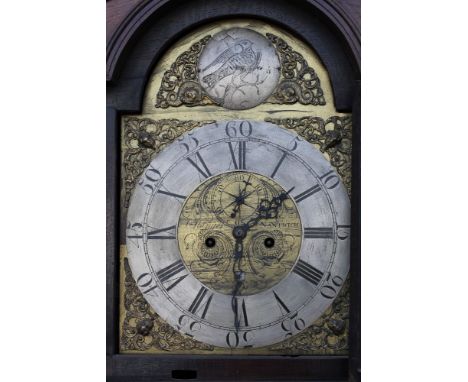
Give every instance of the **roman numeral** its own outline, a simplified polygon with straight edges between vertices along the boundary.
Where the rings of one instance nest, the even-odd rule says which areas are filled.
[[[147,294],[157,288],[158,288],[158,284],[154,281],[152,275],[148,273],[143,273],[138,277],[136,281],[137,285],[142,289],[143,294]]]
[[[207,312],[213,296],[213,293],[209,294],[207,297],[208,293],[208,289],[206,287],[202,286],[194,300],[188,310],[190,313],[195,314],[204,307],[201,317],[203,319],[204,319]],[[206,296],[206,302],[203,302],[205,299]]]
[[[199,152],[197,152],[196,155],[197,158],[203,168],[203,169],[200,168],[197,163],[192,160],[191,158],[187,158],[187,159],[195,168],[200,174],[206,178],[207,178],[212,175],[209,170],[206,164],[201,156]]]
[[[185,267],[182,261],[183,260],[179,260],[160,270],[156,273],[159,279],[163,283],[169,281],[173,281],[175,276],[185,270]],[[188,276],[188,274],[186,274],[176,278],[175,281],[170,284],[166,289],[168,291],[170,290]]]
[[[174,239],[176,238],[173,232],[168,232],[173,230],[177,227],[175,226],[176,225],[168,227],[149,231],[148,230],[147,237],[148,240],[153,239]],[[133,238],[142,239],[144,235],[133,235],[131,236],[127,236],[127,238],[131,239]],[[169,235],[157,235],[160,233],[169,233]]]
[[[307,239],[333,239],[334,237],[333,228],[331,227],[308,227],[304,228],[304,238]]]
[[[287,152],[283,152],[283,154],[276,166],[272,173],[270,177],[273,178],[276,174],[278,170],[285,158],[287,154]]]
[[[275,291],[273,291],[274,296],[279,306],[282,313],[283,315],[285,311],[287,315],[289,312],[290,314],[290,310],[286,305],[281,299]]]
[[[307,263],[302,260],[299,259],[297,264],[296,265],[292,271],[305,279],[315,285],[318,285],[323,276],[323,272],[322,272],[316,268]]]
[[[337,225],[337,235],[338,239],[343,240],[348,239],[350,234],[350,230],[351,226],[349,225]]]
[[[319,191],[320,191],[320,187],[318,184],[310,188],[298,195],[294,196],[296,203],[298,203],[309,197]]]
[[[335,174],[333,170],[332,170],[328,172],[320,177],[320,178],[323,182],[324,185],[329,189],[333,189],[338,186],[338,185],[340,182],[339,177]]]
[[[245,301],[246,300],[242,299],[242,305],[241,303],[239,307],[239,299],[237,298],[235,298],[235,307],[237,314],[239,324],[242,320],[243,321],[245,326],[249,326],[246,308]]]
[[[232,142],[228,142],[230,152],[232,161],[235,168],[236,169],[241,169],[245,170],[246,168],[246,141],[239,141],[237,147],[237,161],[236,159],[235,150],[232,144]]]
[[[175,235],[159,235],[157,234],[164,233],[173,233],[168,231],[170,231],[175,230],[176,226],[175,225],[169,227],[158,229],[152,231],[148,231],[147,238],[148,240],[155,239],[176,239]]]
[[[156,191],[161,194],[167,195],[172,197],[184,200],[186,199],[186,196],[182,195],[181,195],[167,191],[161,190]]]

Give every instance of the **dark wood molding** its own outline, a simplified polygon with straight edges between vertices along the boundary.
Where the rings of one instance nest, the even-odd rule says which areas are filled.
[[[139,4],[148,0],[106,0],[106,44],[108,44],[110,40],[118,28],[127,17],[135,8]]]
[[[107,81],[112,81],[114,77],[117,64],[122,54],[128,43],[137,32],[151,16],[159,11],[162,7],[171,2],[171,0],[144,0],[135,5],[132,10],[128,11],[127,15],[115,29],[107,44],[106,54],[107,64],[106,69]],[[303,2],[311,4],[321,12],[328,19],[332,22],[341,34],[352,51],[359,68],[360,68],[360,26],[355,17],[352,17],[347,10],[340,2],[329,0],[304,0]],[[176,2],[172,0],[172,3]]]
[[[306,357],[287,357],[275,356],[261,357],[257,356],[243,357],[233,356],[229,357],[215,356],[149,356],[115,355],[112,364],[115,375],[129,378],[133,381],[138,377],[153,376],[152,381],[172,380],[172,374],[174,370],[196,372],[196,380],[235,381],[245,381],[248,375],[248,380],[279,381],[306,381],[346,381],[348,370],[347,357],[332,357],[328,356]]]
[[[120,211],[119,200],[120,159],[119,150],[120,145],[119,132],[118,113],[114,108],[108,107],[106,118],[106,227],[106,311],[107,315],[106,322],[106,352],[108,357],[110,357],[118,352],[118,323],[119,277],[118,267],[119,257],[119,224],[120,220],[119,215]]]
[[[350,358],[349,360],[350,382],[360,382],[361,358],[361,217],[360,213],[361,209],[361,106],[360,80],[356,85],[356,92],[354,98],[353,112],[352,157],[352,184],[351,207],[351,250],[350,273],[351,277],[350,298],[350,326],[349,330]]]

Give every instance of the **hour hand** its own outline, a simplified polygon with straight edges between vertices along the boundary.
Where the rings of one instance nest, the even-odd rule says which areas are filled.
[[[263,200],[259,205],[257,209],[257,215],[250,219],[246,224],[247,227],[250,228],[257,224],[261,219],[277,218],[279,209],[283,202],[283,201],[287,199],[289,191],[287,192],[283,192],[276,196],[270,200]]]

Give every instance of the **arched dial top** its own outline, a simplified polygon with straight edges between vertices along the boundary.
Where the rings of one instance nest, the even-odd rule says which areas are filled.
[[[155,157],[143,174],[132,196],[127,223],[127,246],[132,273],[146,300],[161,317],[178,330],[200,341],[223,347],[259,347],[278,342],[298,333],[318,318],[326,310],[338,293],[349,269],[349,248],[350,208],[348,196],[338,176],[320,152],[293,132],[265,122],[237,120],[207,125],[194,130],[171,144]]]

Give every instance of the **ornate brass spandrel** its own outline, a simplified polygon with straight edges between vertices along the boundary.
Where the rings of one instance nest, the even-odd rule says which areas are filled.
[[[138,288],[132,275],[126,254],[126,246],[122,245],[121,250],[121,276],[120,321],[120,352],[127,353],[192,354],[250,354],[254,355],[277,354],[306,355],[335,354],[347,354],[348,348],[349,308],[349,279],[345,282],[339,294],[329,309],[312,325],[297,335],[287,340],[267,347],[251,349],[234,349],[230,350],[202,343],[178,332],[158,316],[146,301]]]
[[[208,96],[199,84],[198,71],[198,63],[201,51],[208,41],[210,40],[211,36],[207,35],[195,43],[186,51],[179,55],[167,71],[165,71],[161,81],[160,89],[157,93],[155,108],[162,108],[174,107],[182,105],[191,106],[209,105],[214,103]]]
[[[289,118],[285,119],[265,118],[265,121],[273,123],[285,128],[296,131],[302,137],[311,143],[321,151],[327,158],[338,173],[347,189],[349,195],[351,195],[351,164],[352,142],[352,120],[351,116],[332,116],[326,119],[318,117]]]
[[[257,216],[261,205],[285,192],[276,182],[262,175],[243,171],[234,171],[213,177],[197,187],[185,201],[179,220],[177,234],[181,256],[187,268],[201,283],[218,292],[228,295],[232,294],[235,283],[233,268],[234,241],[232,232],[234,227],[247,224]],[[291,197],[286,197],[276,217],[260,221],[249,229],[244,240],[244,254],[238,266],[245,273],[245,280],[237,294],[242,296],[256,294],[273,287],[287,275],[295,264],[300,251],[302,235],[302,228],[297,208]],[[268,238],[271,242],[271,247],[264,244]],[[207,246],[207,240],[212,240],[212,245]]]
[[[123,191],[124,207],[128,208],[131,193],[139,177],[151,161],[152,157],[159,152],[168,144],[172,142],[183,134],[193,129],[215,121],[211,120],[199,121],[171,119],[166,119],[156,120],[151,118],[127,116],[122,118],[122,161],[123,171],[122,175],[123,183]]]
[[[274,45],[280,57],[281,67],[281,77],[280,82],[274,93],[266,102],[282,104],[292,104],[298,102],[302,104],[321,105],[325,105],[326,103],[320,80],[316,72],[307,62],[301,54],[296,51],[281,38],[271,33],[267,33],[266,36]]]

